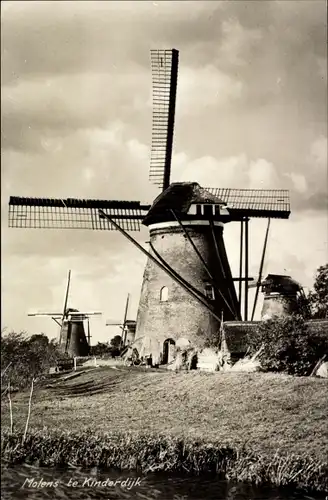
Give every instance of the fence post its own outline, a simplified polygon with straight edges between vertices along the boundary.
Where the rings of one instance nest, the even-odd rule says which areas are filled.
[[[76,357],[72,358],[74,359],[74,370],[75,372],[77,368],[77,364]]]
[[[9,402],[10,420],[10,434],[13,434],[13,421],[12,404],[10,390],[10,380],[8,383],[8,394],[7,394]]]
[[[26,437],[27,434],[30,417],[31,410],[32,398],[34,386],[34,376],[32,379],[30,395],[29,401],[27,418],[26,422],[25,431],[22,440],[22,445],[25,441]]]

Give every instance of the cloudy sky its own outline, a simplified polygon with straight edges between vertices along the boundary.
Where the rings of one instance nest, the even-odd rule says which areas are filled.
[[[42,331],[54,338],[58,329],[50,318],[27,318],[27,312],[33,310],[62,310],[68,269],[72,270],[70,305],[78,309],[103,311],[103,316],[92,321],[93,342],[106,340],[118,331],[105,326],[106,319],[122,319],[127,293],[132,293],[130,318],[135,319],[145,261],[145,257],[118,233],[62,230],[23,230],[7,228],[7,205],[9,196],[74,197],[139,200],[149,203],[159,192],[148,182],[151,130],[151,91],[150,48],[174,48],[180,49],[180,58],[172,180],[191,180],[207,187],[286,188],[291,192],[292,214],[288,221],[273,220],[264,272],[290,274],[306,287],[311,287],[316,268],[327,261],[328,250],[327,179],[327,48],[326,6],[323,0],[284,1],[140,2],[89,1],[59,2],[2,2],[1,30],[2,84],[1,134],[2,148],[1,194],[2,210],[2,327],[36,333]],[[257,274],[264,236],[265,221],[250,222],[250,271]],[[231,224],[225,228],[226,244],[234,275],[238,269],[238,226]],[[146,247],[147,230],[143,230],[135,236]]]

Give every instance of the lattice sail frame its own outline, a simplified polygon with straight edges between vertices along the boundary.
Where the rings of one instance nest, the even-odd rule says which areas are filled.
[[[151,205],[141,205],[140,202],[132,201],[73,199],[30,198],[10,197],[8,221],[11,228],[65,229],[117,230],[109,220],[99,215],[99,208],[125,230],[130,231],[139,231],[141,222],[149,211]],[[205,188],[211,193],[227,204],[232,220],[239,220],[245,217],[258,217],[287,219],[290,214],[289,190],[230,189],[226,188]]]
[[[232,216],[237,219],[244,217],[255,217],[276,218],[287,219],[290,214],[290,204],[289,191],[281,189],[272,190],[252,189],[209,188],[204,188],[208,191],[219,198],[227,204],[227,208]]]
[[[175,49],[169,50],[151,50],[151,61],[153,92],[153,111],[152,134],[151,156],[149,178],[152,183],[158,186],[163,190],[169,186],[170,182],[170,177],[173,141],[175,110],[179,52]]]
[[[117,230],[106,218],[102,218],[99,214],[100,208],[124,229],[130,231],[140,231],[140,223],[149,207],[143,206],[138,202],[118,201],[73,199],[28,198],[10,197],[8,219],[9,227],[16,228],[61,229]]]

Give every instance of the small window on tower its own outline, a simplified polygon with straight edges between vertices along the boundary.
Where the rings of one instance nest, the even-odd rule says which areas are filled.
[[[161,288],[160,293],[160,301],[163,302],[164,302],[168,300],[168,287],[165,286]]]
[[[204,289],[205,287],[205,296],[211,300],[215,300],[215,296],[214,289],[213,285],[209,283],[206,283]]]

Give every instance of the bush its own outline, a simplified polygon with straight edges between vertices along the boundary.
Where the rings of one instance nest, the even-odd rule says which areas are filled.
[[[55,364],[58,357],[58,351],[55,342],[49,340],[44,334],[34,335],[28,338],[24,332],[17,333],[15,332],[10,332],[7,334],[2,335],[1,344],[1,371],[2,373],[11,362],[9,367],[2,378],[2,384],[5,385],[10,380],[12,386],[17,389],[21,389],[30,385],[32,378],[38,377],[49,372],[49,368]]]
[[[309,375],[318,361],[324,354],[328,353],[328,339],[312,332],[307,325],[302,317],[297,315],[284,318],[274,318],[263,322],[259,324],[255,332],[248,334],[248,343],[252,355],[262,347],[259,357],[263,371],[284,372],[291,375],[305,376]]]

